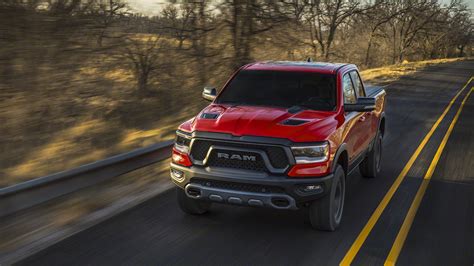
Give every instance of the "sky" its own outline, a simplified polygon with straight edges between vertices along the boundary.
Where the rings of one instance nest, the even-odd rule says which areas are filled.
[[[148,15],[154,15],[159,13],[161,9],[167,1],[165,0],[126,0],[134,10],[143,14]],[[472,11],[474,8],[474,0],[464,0],[465,4],[466,2]],[[439,0],[440,2],[444,4],[448,4],[451,0]]]
[[[166,1],[162,0],[127,0],[131,7],[138,12],[142,13],[146,15],[153,15],[159,13],[159,12]]]

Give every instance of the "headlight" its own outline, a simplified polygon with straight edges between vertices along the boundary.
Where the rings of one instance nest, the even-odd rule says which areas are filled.
[[[329,142],[325,142],[316,145],[306,146],[296,146],[291,148],[293,154],[295,158],[297,164],[303,164],[323,162],[327,160],[329,156]]]
[[[176,133],[177,134],[174,147],[177,150],[180,152],[187,154],[189,153],[189,149],[191,138],[191,136],[187,133],[178,130]]]

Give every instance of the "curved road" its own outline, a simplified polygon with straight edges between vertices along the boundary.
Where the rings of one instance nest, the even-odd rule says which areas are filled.
[[[336,265],[340,263],[376,208],[415,150],[456,93],[462,88],[474,73],[474,61],[463,61],[431,67],[410,76],[405,77],[387,87],[387,118],[388,134],[384,140],[383,169],[379,179],[363,179],[357,171],[349,177],[345,209],[342,226],[336,233],[312,231],[304,212],[280,211],[215,205],[209,215],[198,217],[186,216],[178,209],[173,191],[166,192],[138,206],[63,241],[19,263],[27,265],[82,265],[86,264],[103,265],[107,264],[148,265]],[[397,262],[401,265],[474,265],[474,94],[467,100],[439,161]],[[464,97],[474,84],[472,81],[460,95],[420,154],[353,260],[354,265],[379,265],[384,263],[431,161]]]

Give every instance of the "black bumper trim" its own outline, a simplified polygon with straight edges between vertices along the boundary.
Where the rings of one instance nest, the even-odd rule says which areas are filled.
[[[185,189],[186,185],[193,183],[193,178],[212,180],[223,182],[241,183],[241,184],[265,186],[277,187],[281,188],[284,194],[289,196],[295,200],[296,205],[315,200],[324,196],[329,191],[332,184],[333,174],[330,174],[326,176],[313,178],[294,178],[283,176],[262,175],[261,173],[254,173],[247,171],[209,171],[209,168],[199,167],[195,166],[189,167],[184,167],[171,163],[171,168],[184,172],[184,176],[178,180],[172,177],[172,181],[180,188]],[[301,188],[308,185],[317,185],[321,186],[321,189],[314,192],[303,192]]]
[[[185,190],[186,196],[197,199],[204,199],[222,203],[227,203],[240,205],[257,206],[264,206],[276,209],[281,209],[296,210],[297,208],[295,200],[291,197],[285,194],[263,193],[248,192],[215,188],[204,186],[192,182],[186,185]],[[194,192],[199,191],[198,195]],[[190,193],[192,190],[194,193]],[[281,202],[278,204],[275,202]]]

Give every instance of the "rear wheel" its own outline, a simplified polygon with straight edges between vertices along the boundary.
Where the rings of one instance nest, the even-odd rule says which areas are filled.
[[[334,174],[334,178],[331,186],[330,191],[325,197],[312,203],[309,208],[309,216],[312,227],[319,230],[330,231],[335,231],[339,226],[342,219],[342,215],[343,211],[345,194],[345,174],[342,166],[338,164]]]
[[[380,131],[379,131],[376,137],[374,145],[372,149],[367,155],[359,166],[360,171],[362,175],[363,176],[369,178],[375,178],[378,174],[380,171],[381,167],[382,145],[382,135]]]
[[[183,189],[179,188],[176,188],[178,205],[182,211],[188,214],[197,215],[205,214],[209,211],[211,204],[212,203],[204,201],[193,199],[188,197]]]

